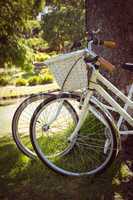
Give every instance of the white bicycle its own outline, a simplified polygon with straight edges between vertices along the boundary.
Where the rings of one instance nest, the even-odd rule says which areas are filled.
[[[73,176],[94,175],[105,171],[113,162],[120,148],[120,134],[133,134],[133,130],[124,130],[120,133],[120,129],[123,119],[133,128],[133,118],[127,111],[128,106],[133,111],[133,102],[131,99],[133,92],[133,83],[127,97],[104,77],[100,74],[99,69],[102,67],[112,73],[115,67],[105,59],[96,55],[92,49],[92,44],[98,45],[99,44],[108,47],[114,47],[115,43],[111,41],[99,41],[93,33],[88,42],[88,48],[53,58],[43,63],[49,66],[56,78],[57,82],[61,87],[61,92],[47,99],[40,104],[35,111],[32,117],[30,125],[30,133],[31,141],[35,151],[40,159],[50,168],[56,172],[64,175]],[[112,98],[110,94],[106,90],[106,88],[119,97],[125,104],[124,108]],[[109,110],[112,110],[119,113],[120,117],[117,124],[115,122]],[[95,96],[95,92],[101,96],[108,104],[108,105],[102,102]],[[133,71],[133,64],[128,63],[123,66]],[[77,89],[81,90],[80,94],[71,92],[63,92]],[[87,81],[88,71],[90,76]]]

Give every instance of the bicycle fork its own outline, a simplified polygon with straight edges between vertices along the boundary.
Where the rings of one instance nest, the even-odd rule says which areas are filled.
[[[76,138],[80,129],[84,122],[87,116],[89,107],[90,106],[89,103],[90,99],[93,94],[94,88],[95,83],[96,85],[97,75],[97,70],[94,70],[92,73],[90,80],[89,86],[89,90],[90,90],[87,94],[87,95],[84,100],[80,114],[78,123],[74,131],[69,138],[70,143],[71,142],[75,141]]]
[[[47,131],[52,123],[55,121],[59,114],[62,108],[64,101],[63,99],[62,101],[60,101],[56,111],[53,113],[54,114],[50,116],[52,117],[48,120],[47,124],[43,125],[43,130]]]

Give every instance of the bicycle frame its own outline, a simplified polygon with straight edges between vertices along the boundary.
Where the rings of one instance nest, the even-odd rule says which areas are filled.
[[[133,101],[129,99],[132,97],[133,93],[133,83],[129,91],[128,97],[126,96],[120,91],[111,83],[97,71],[93,72],[96,73],[97,79],[99,81],[105,86],[112,92],[122,100],[125,104],[124,108],[121,107],[103,88],[100,84],[93,83],[91,84],[93,89],[97,91],[112,107],[109,108],[109,107],[104,104],[101,105],[105,107],[109,110],[112,110],[120,114],[120,117],[117,123],[117,127],[120,129],[121,124],[123,119],[126,121],[133,127],[133,119],[130,114],[126,111],[129,106],[132,110],[133,108]],[[133,134],[133,131],[129,131],[127,132],[124,131],[120,133],[123,134]]]

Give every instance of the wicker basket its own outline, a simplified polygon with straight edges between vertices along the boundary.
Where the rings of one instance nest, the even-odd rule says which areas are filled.
[[[72,91],[80,89],[86,88],[88,83],[86,66],[84,60],[83,61],[84,50],[80,50],[74,52],[61,55],[55,57],[47,60],[47,61],[44,62],[45,65],[47,65],[55,78],[56,81],[60,88],[64,90],[65,91]]]

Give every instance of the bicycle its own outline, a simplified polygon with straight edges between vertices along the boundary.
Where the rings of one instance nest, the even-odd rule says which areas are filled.
[[[100,44],[106,47],[114,47],[115,43],[111,41],[100,41],[92,34],[88,42],[88,48],[54,58],[44,62],[51,70],[55,76],[59,85],[61,86],[61,92],[53,97],[48,98],[37,107],[32,117],[30,125],[30,133],[31,141],[35,151],[40,159],[51,169],[60,174],[70,176],[75,176],[92,175],[101,173],[111,165],[117,155],[120,145],[120,133],[117,127],[113,118],[108,109],[113,109],[121,115],[120,120],[118,124],[120,125],[122,121],[122,118],[129,123],[132,128],[133,126],[133,119],[130,114],[127,113],[126,109],[127,105],[133,109],[133,101],[128,98],[104,77],[99,72],[100,66],[111,72],[116,68],[105,59],[95,54],[92,50],[92,44],[96,45]],[[65,114],[64,109],[65,102],[69,102],[73,105],[78,102],[81,109],[78,120],[78,122],[72,120],[76,117],[75,112],[72,113],[69,109],[69,118],[62,123]],[[99,83],[100,82],[111,91],[117,95],[125,103],[125,107],[123,108],[111,97]],[[81,68],[84,72],[80,73],[83,75],[81,78],[83,81],[78,80],[80,83],[74,85],[75,77],[71,80],[71,85],[67,81],[70,77],[72,78],[75,66],[78,66],[78,71],[76,68],[76,74]],[[64,92],[63,88],[70,90],[76,85],[80,90],[81,84],[84,89],[81,96],[72,92]],[[95,90],[100,95],[112,106],[109,106],[101,102],[93,95]],[[87,84],[87,78],[84,76],[86,68],[90,71],[91,69],[91,74],[89,80],[89,84]],[[131,64],[125,64],[124,67],[133,69]],[[65,130],[60,129],[61,124]],[[66,62],[69,69],[66,68],[65,64]],[[132,96],[132,86],[130,92]],[[51,112],[51,108],[53,108],[53,112]],[[56,72],[60,69],[59,73]],[[70,68],[70,63],[72,64]]]

